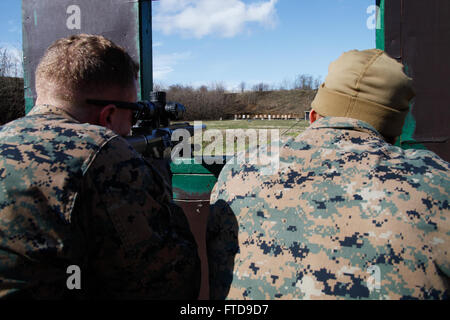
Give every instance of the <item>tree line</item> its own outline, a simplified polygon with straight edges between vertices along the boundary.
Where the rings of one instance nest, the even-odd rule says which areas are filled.
[[[6,48],[0,48],[0,77],[23,77],[23,59],[21,55],[16,55],[10,50]]]
[[[0,48],[0,125],[1,125],[23,116],[25,113],[24,86],[24,82],[22,78],[23,74],[22,67],[22,58],[16,55],[10,50],[6,48]]]
[[[209,86],[204,85],[197,88],[187,85],[176,84],[167,87],[161,84],[154,84],[154,91],[166,91],[168,101],[178,102],[186,106],[187,110],[185,120],[210,120],[229,119],[234,118],[234,114],[245,112],[246,107],[258,105],[258,101],[265,93],[277,91],[286,91],[293,90],[314,91],[318,89],[321,83],[321,79],[310,75],[300,74],[292,80],[284,80],[280,85],[272,85],[262,82],[253,85],[248,88],[245,82],[241,82],[238,88],[239,93],[236,92],[232,93],[226,91],[224,84],[220,82],[216,82]],[[240,93],[240,99],[237,99]]]
[[[292,79],[286,78],[278,84],[270,84],[263,82],[258,83],[250,86],[244,81],[239,84],[238,88],[241,93],[248,91],[258,92],[284,90],[317,90],[320,86],[322,82],[321,77],[315,77],[311,75],[305,74],[300,74]]]

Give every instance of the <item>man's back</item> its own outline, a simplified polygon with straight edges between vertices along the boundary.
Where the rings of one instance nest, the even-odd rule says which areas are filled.
[[[247,165],[239,167],[226,166],[219,179],[211,201],[224,200],[236,215],[239,231],[239,249],[234,260],[234,269],[228,299],[301,299],[368,298],[372,299],[431,298],[449,298],[448,280],[450,276],[450,214],[448,201],[450,192],[449,165],[429,151],[404,151],[387,143],[372,127],[363,122],[346,118],[326,118],[317,121],[305,132],[281,148],[280,171],[273,175],[262,175],[258,167]],[[211,262],[212,281],[211,288],[213,298],[221,298],[221,292],[214,293],[214,287],[223,290],[223,275],[232,270],[223,270],[224,261]],[[211,252],[229,251],[230,243],[212,240]]]
[[[34,108],[31,114],[6,125],[0,129],[0,296],[16,295],[38,298],[89,297],[152,298],[156,299],[173,298],[196,298],[199,280],[196,246],[182,211],[172,206],[159,176],[125,141],[112,131],[99,126],[81,124],[60,108],[43,106]],[[69,276],[67,270],[72,264],[81,268],[81,290],[69,291],[66,282]]]

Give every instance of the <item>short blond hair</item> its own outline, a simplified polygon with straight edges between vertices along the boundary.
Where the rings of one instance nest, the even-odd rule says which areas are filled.
[[[139,66],[124,49],[102,36],[96,35],[80,34],[57,40],[47,49],[36,70],[36,90],[38,94],[43,93],[50,94],[64,100],[70,101],[80,94],[87,94],[113,86],[117,86],[121,88],[128,88],[134,85],[139,73]]]

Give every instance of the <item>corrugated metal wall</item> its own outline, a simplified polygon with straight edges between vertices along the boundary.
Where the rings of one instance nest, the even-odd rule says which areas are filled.
[[[33,106],[36,98],[35,85],[35,70],[47,47],[56,40],[70,35],[83,33],[94,34],[101,34],[125,48],[135,60],[141,62],[140,54],[139,33],[140,29],[139,2],[126,0],[113,0],[103,1],[81,0],[76,1],[70,0],[22,0],[23,33],[24,69],[26,108],[27,113]],[[148,24],[152,25],[150,20]]]

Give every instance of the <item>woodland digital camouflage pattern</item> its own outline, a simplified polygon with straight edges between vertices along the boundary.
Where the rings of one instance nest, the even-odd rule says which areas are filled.
[[[361,121],[345,118],[325,118],[315,122],[309,129],[282,147],[279,173],[270,176],[262,175],[260,168],[250,165],[227,165],[221,173],[211,200],[217,202],[209,223],[209,240],[211,296],[216,299],[449,299],[450,255],[449,164],[431,152],[422,150],[404,150],[386,143],[371,126]]]
[[[170,197],[159,174],[121,138],[106,128],[79,123],[61,109],[48,106],[34,107],[30,115],[0,127],[0,297],[41,298],[108,298],[193,299],[197,298],[200,282],[200,263],[195,242],[184,214],[179,208],[171,204]],[[78,265],[81,269],[82,290],[68,290],[66,284],[69,275],[65,272],[70,265]]]

